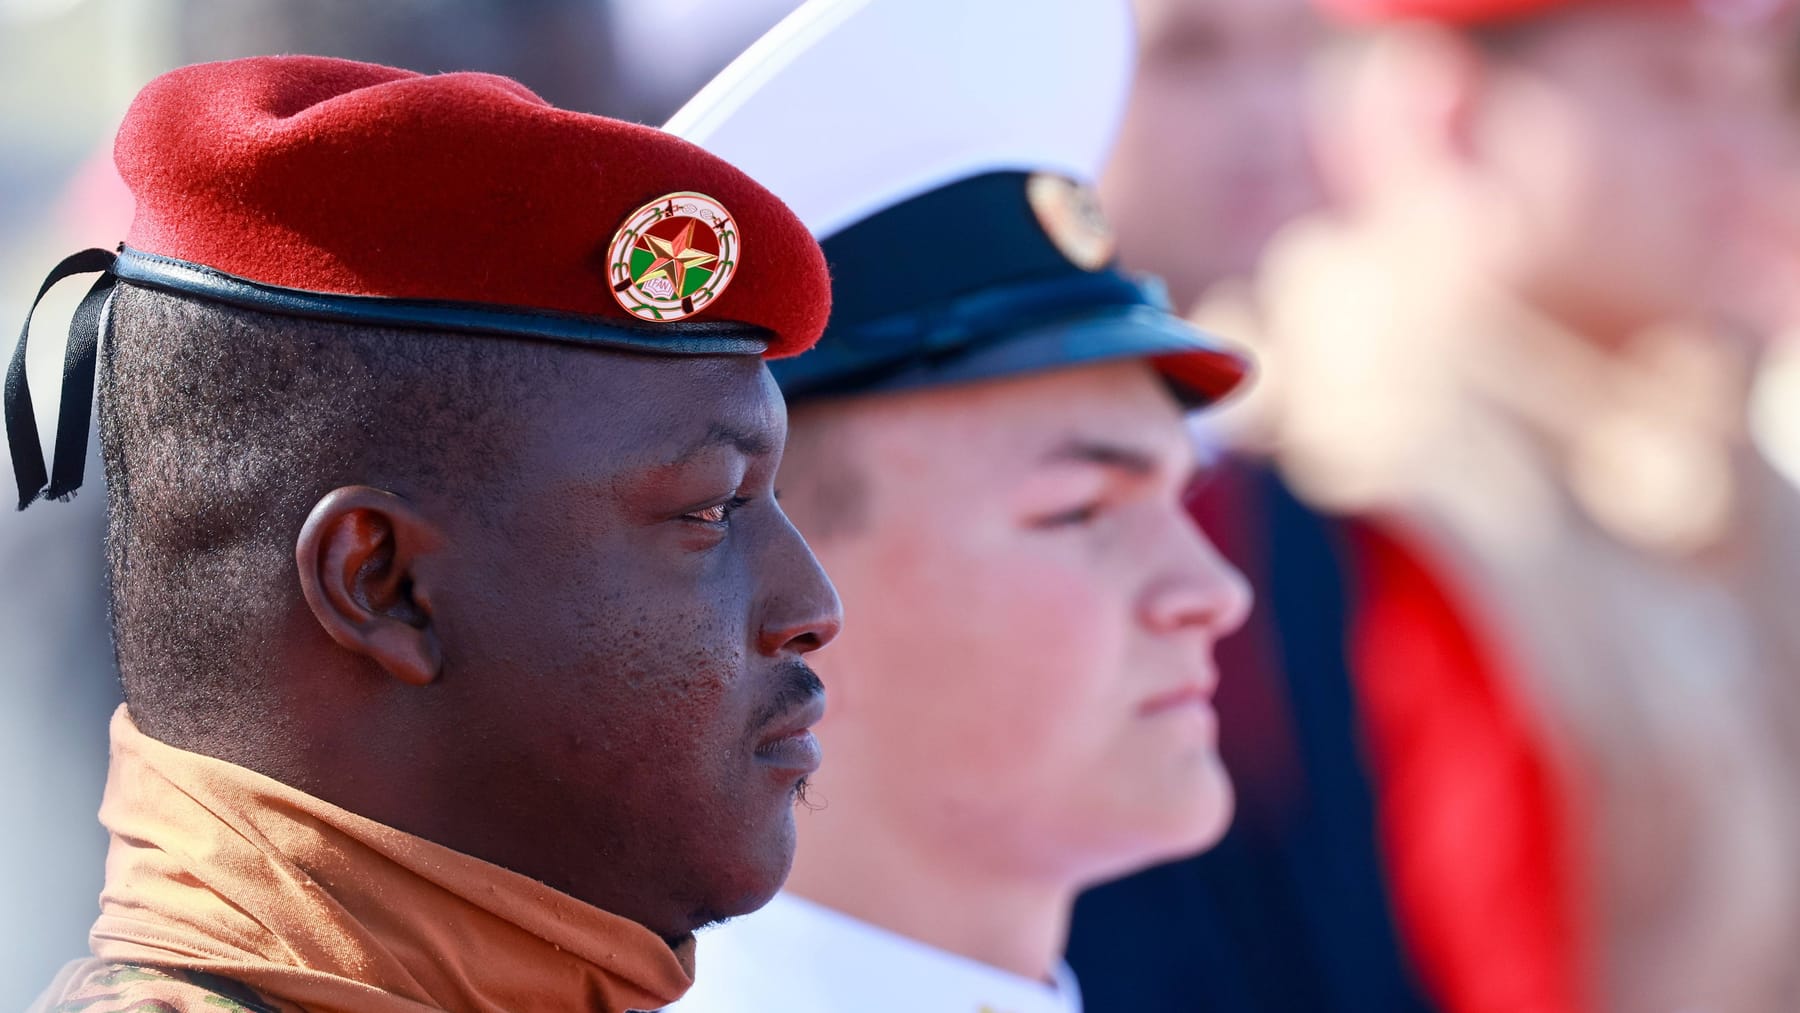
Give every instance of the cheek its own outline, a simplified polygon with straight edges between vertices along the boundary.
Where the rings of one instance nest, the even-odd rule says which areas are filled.
[[[595,677],[609,687],[610,707],[628,716],[651,737],[679,735],[700,742],[709,741],[708,726],[741,695],[748,637],[743,606],[736,601],[731,580],[701,581],[682,578],[679,571],[652,572],[652,577],[627,590],[579,607],[582,619],[576,650]]]
[[[1105,711],[1120,694],[1130,638],[1126,596],[1111,589],[1107,574],[1079,544],[1020,532],[964,541],[930,538],[894,542],[895,557],[881,569],[892,576],[874,595],[845,598],[853,606],[868,598],[895,603],[880,619],[850,618],[846,635],[879,637],[880,677],[866,682],[888,712],[913,714],[911,721],[883,721],[883,726],[929,729],[937,750],[986,781],[1026,776],[1043,755],[1074,759],[1093,753]],[[1042,750],[1020,750],[1019,742],[1040,742]]]
[[[717,563],[660,543],[653,533],[565,521],[518,528],[512,541],[517,551],[498,595],[484,644],[494,664],[535,676],[540,691],[529,698],[541,722],[585,743],[606,742],[609,749],[664,750],[671,741],[708,742],[718,738],[718,714],[731,708],[745,662],[748,634],[740,570],[721,555]]]
[[[1103,575],[1083,568],[1029,559],[998,560],[968,587],[972,600],[965,602],[966,614],[977,617],[967,649],[975,665],[974,678],[1010,702],[1017,732],[1051,732],[1057,725],[1093,720],[1086,704],[1116,693],[1125,651],[1124,609],[1105,592]]]
[[[1537,228],[1568,238],[1589,234],[1593,220],[1604,215],[1611,196],[1603,189],[1606,176],[1604,155],[1593,142],[1589,127],[1575,111],[1556,107],[1553,115],[1546,115],[1530,136],[1523,177],[1523,190]]]
[[[1598,126],[1584,166],[1583,189],[1587,202],[1580,252],[1586,255],[1582,270],[1593,272],[1596,265],[1611,265],[1610,280],[1626,294],[1675,296],[1684,291],[1709,261],[1721,225],[1707,190],[1714,184],[1706,176],[1697,147],[1704,148],[1703,130],[1685,128],[1681,114],[1635,103],[1610,110],[1611,122]]]
[[[1568,291],[1573,279],[1580,279],[1579,290],[1608,290],[1641,271],[1638,264],[1655,233],[1639,211],[1645,182],[1630,135],[1610,136],[1618,132],[1599,120],[1600,112],[1547,102],[1531,111],[1539,114],[1527,129],[1511,137],[1509,147],[1517,159],[1514,182],[1526,225],[1522,250],[1528,276],[1548,283],[1554,290]]]
[[[1669,210],[1683,202],[1686,190],[1681,170],[1686,158],[1676,149],[1678,130],[1638,106],[1616,106],[1597,112],[1592,143],[1588,145],[1585,181],[1590,195],[1602,197],[1611,221],[1629,227],[1633,221],[1652,224],[1669,217]]]
[[[1701,225],[1691,217],[1707,179],[1706,153],[1714,146],[1708,137],[1707,113],[1690,100],[1662,98],[1636,90],[1601,88],[1571,125],[1577,136],[1565,141],[1578,185],[1572,195],[1604,218],[1616,245],[1624,248],[1639,236],[1662,236],[1666,242],[1678,229]]]

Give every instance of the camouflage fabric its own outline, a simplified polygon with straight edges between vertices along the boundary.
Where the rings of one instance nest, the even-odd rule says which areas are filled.
[[[284,1013],[283,1009],[235,982],[200,972],[90,961],[77,968],[69,980],[61,983],[60,995],[48,997],[49,1002],[41,1008],[48,1013],[259,1013]]]

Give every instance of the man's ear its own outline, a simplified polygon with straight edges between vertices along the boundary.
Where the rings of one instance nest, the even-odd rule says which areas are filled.
[[[301,587],[308,606],[323,629],[341,647],[369,658],[400,681],[419,687],[435,681],[442,667],[442,651],[432,619],[431,588],[418,574],[418,560],[439,548],[442,534],[407,501],[391,493],[363,486],[337,488],[321,499],[308,514],[294,549]]]

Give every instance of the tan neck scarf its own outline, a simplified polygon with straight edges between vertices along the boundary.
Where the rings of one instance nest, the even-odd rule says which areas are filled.
[[[252,771],[160,743],[138,731],[123,706],[113,718],[111,767],[100,816],[112,835],[101,914],[90,935],[94,954],[102,960],[198,970],[241,982],[269,999],[317,1013],[420,1013],[428,1010],[479,1011],[656,1009],[678,998],[692,983],[693,939],[675,949],[635,922],[603,912],[521,875],[359,817]]]

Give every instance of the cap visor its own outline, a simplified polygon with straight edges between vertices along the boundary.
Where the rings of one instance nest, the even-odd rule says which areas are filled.
[[[1147,360],[1164,376],[1183,405],[1191,409],[1215,404],[1239,388],[1254,367],[1247,353],[1161,309],[1146,305],[1114,307],[1030,328],[932,362],[916,364],[851,393],[891,392],[931,386],[995,380],[1053,370],[1135,359]]]

